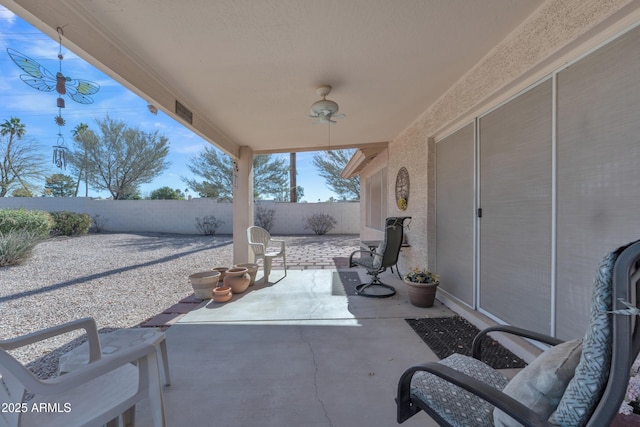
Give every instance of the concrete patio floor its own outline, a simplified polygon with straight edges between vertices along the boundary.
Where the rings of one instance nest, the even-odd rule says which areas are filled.
[[[227,303],[203,302],[167,330],[167,338],[172,384],[164,389],[167,426],[261,427],[278,426],[382,427],[397,425],[394,399],[398,378],[405,369],[418,363],[438,359],[405,322],[405,318],[451,316],[452,312],[437,301],[433,308],[418,308],[409,304],[404,284],[390,271],[382,275],[383,281],[396,286],[397,296],[381,299],[341,295],[331,289],[335,270],[290,270],[282,280],[265,286],[258,283]],[[137,407],[136,426],[152,426],[148,408],[144,402]],[[407,426],[436,426],[434,422],[423,413],[403,424]],[[269,279],[274,282],[283,276],[283,270],[274,270]],[[359,274],[363,281],[367,279],[365,272],[350,269]]]

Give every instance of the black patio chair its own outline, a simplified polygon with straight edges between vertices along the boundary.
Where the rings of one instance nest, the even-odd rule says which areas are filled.
[[[630,369],[640,349],[640,331],[638,319],[640,298],[640,243],[636,242],[620,248],[604,258],[596,276],[592,299],[591,313],[587,332],[583,339],[564,342],[555,338],[509,326],[492,327],[479,333],[473,341],[473,358],[456,354],[437,362],[430,362],[413,367],[404,372],[399,381],[397,395],[397,420],[399,424],[423,410],[442,426],[520,426],[584,426],[593,427],[608,426],[616,415],[623,400],[630,377]],[[510,381],[480,361],[480,341],[487,333],[500,331],[532,339],[552,346],[540,355]]]
[[[357,285],[355,289],[357,295],[379,298],[386,298],[395,295],[396,291],[394,287],[380,281],[379,275],[383,272],[397,264],[400,250],[403,240],[403,222],[411,217],[390,217],[385,220],[385,234],[384,239],[374,251],[369,251],[363,250],[355,251],[350,255],[349,264],[350,267],[359,266],[363,267],[367,270],[367,274],[372,276],[372,280],[369,283]],[[376,286],[382,288],[387,291],[382,293],[376,292],[366,292],[369,288]],[[360,258],[354,258],[354,255],[360,253]]]

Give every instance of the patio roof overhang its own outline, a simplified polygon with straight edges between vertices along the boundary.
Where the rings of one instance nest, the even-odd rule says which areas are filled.
[[[400,2],[385,0],[322,1],[290,0],[259,2],[244,0],[193,0],[189,2],[109,1],[62,0],[53,2],[34,0],[0,0],[2,4],[56,40],[58,26],[64,30],[63,44],[69,49],[229,154],[237,157],[241,146],[249,147],[253,154],[312,150],[341,147],[360,147],[394,139],[462,76],[542,4],[543,0],[486,0],[482,2],[453,2],[437,0],[411,0]],[[330,128],[330,137],[325,125],[314,125],[308,115],[310,105],[319,99],[315,87],[328,83],[334,87],[328,98],[337,102],[346,117]],[[177,101],[193,115],[190,121],[176,111]]]
[[[372,144],[362,148],[358,148],[350,160],[341,173],[341,176],[346,179],[352,178],[357,175],[374,159],[387,148],[388,144],[387,143],[375,144],[377,145]]]

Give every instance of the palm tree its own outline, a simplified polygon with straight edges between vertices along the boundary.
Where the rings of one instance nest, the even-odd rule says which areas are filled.
[[[289,201],[292,203],[297,203],[298,199],[296,179],[297,172],[296,167],[296,153],[291,151],[290,156],[290,174],[289,172],[290,180],[290,194]]]
[[[3,122],[0,126],[0,136],[9,136],[6,151],[7,155],[3,159],[2,170],[3,174],[7,174],[7,179],[10,171],[14,174],[24,189],[28,189],[26,184],[15,170],[12,163],[12,146],[15,140],[23,137],[26,132],[26,125],[22,123],[19,118],[12,117],[12,118]],[[7,189],[3,189],[5,193]]]
[[[13,137],[16,136],[19,138],[23,137],[26,132],[26,126],[20,122],[19,118],[12,117],[10,120],[5,120],[5,122],[0,125],[0,135],[4,136],[9,135],[10,137],[10,141],[12,141]]]
[[[75,197],[77,197],[79,187],[82,175],[84,172],[85,184],[85,197],[88,197],[88,162],[87,145],[86,136],[89,129],[88,125],[84,123],[81,123],[76,126],[72,132],[74,140],[79,143],[82,147],[84,152],[84,160],[83,165],[80,166],[77,180],[76,184]]]

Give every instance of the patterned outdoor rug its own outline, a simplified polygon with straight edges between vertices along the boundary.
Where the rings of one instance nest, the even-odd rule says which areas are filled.
[[[471,357],[472,340],[480,330],[458,315],[453,317],[435,318],[404,319],[437,356],[442,359],[454,353],[460,353]],[[495,369],[514,368],[522,368],[526,366],[525,362],[490,337],[484,337],[481,347],[482,361]]]

